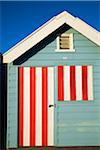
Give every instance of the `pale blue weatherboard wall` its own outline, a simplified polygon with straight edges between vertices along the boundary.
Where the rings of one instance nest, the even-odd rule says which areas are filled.
[[[55,52],[56,46],[57,46],[56,39],[51,42],[36,54],[20,65],[13,65],[13,63],[9,64],[8,65],[8,100],[7,113],[8,117],[7,126],[7,147],[17,147],[18,145],[18,66],[48,66],[69,65],[93,65],[93,74],[94,96],[94,101],[90,102],[90,101],[86,102],[80,101],[82,102],[58,102],[57,99],[57,72],[55,69],[55,102],[56,106],[55,111],[55,145],[58,146],[75,146],[75,145],[79,146],[100,145],[100,91],[100,47],[95,44],[79,33],[73,29],[69,29],[66,33],[73,33],[74,37],[74,44],[75,52],[67,53],[63,53]]]

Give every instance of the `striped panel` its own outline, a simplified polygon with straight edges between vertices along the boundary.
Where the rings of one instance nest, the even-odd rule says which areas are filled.
[[[81,66],[77,66],[76,69],[76,99],[78,100],[82,100],[82,71]],[[77,79],[78,79],[78,80],[77,81]]]
[[[48,122],[48,83],[47,78],[48,72],[47,71],[47,67],[43,67],[42,70],[42,144],[43,146],[47,146],[48,145],[47,142],[47,138],[48,134],[47,130]]]
[[[52,108],[48,109],[48,140],[49,146],[54,146],[54,107],[50,107]],[[48,107],[50,105],[54,105],[54,68],[50,67],[52,68],[49,67],[48,72]]]
[[[88,66],[88,80],[89,78],[88,83],[88,98],[89,100],[93,100],[93,75],[92,66]]]
[[[36,68],[36,134],[34,135],[36,138],[35,146],[36,145],[37,146],[41,146],[42,144],[42,69],[40,68]]]
[[[59,101],[63,101],[64,99],[64,70],[63,66],[58,66],[58,97]]]
[[[22,66],[20,69],[19,67],[19,85],[18,83],[19,87],[19,105],[20,103],[19,108],[19,144],[20,146],[23,145],[23,105],[24,99],[23,94],[24,96],[23,92],[24,94],[23,86],[24,88],[24,80],[23,82],[24,78],[24,70]]]
[[[87,72],[88,74],[87,69],[88,69],[87,66],[82,66],[82,99],[84,100],[88,100],[88,75]]]
[[[74,101],[78,100],[76,101],[82,100],[84,101],[93,100],[93,67],[91,66],[58,66],[58,80],[57,78],[58,82],[58,101]]]
[[[76,67],[74,66],[70,66],[70,100],[76,100]]]
[[[36,134],[35,131],[36,133],[35,127],[36,115],[35,117],[36,106],[35,108],[36,104],[36,87],[35,89],[36,85],[36,69],[32,67],[30,69],[30,146],[36,145],[35,144],[35,140],[36,140],[34,135]]]
[[[67,87],[70,87],[70,67],[68,66],[64,66],[64,100],[70,100],[70,88]]]
[[[24,92],[23,90],[24,94],[24,98],[23,111],[23,145],[28,146],[30,143],[30,69],[29,68],[25,68],[24,71]]]
[[[54,107],[49,107],[49,105],[54,105],[54,68],[52,67],[23,67],[25,68],[21,67],[19,69],[19,146],[53,146],[54,144],[54,130],[53,132],[54,126]]]

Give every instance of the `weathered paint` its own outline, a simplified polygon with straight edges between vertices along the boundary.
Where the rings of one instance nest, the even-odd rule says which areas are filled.
[[[74,44],[75,52],[71,53],[67,53],[65,52],[63,53],[55,52],[56,46],[56,39],[52,41],[48,44],[41,50],[33,56],[29,58],[23,63],[19,65],[16,62],[14,66],[13,63],[8,64],[8,98],[7,113],[8,117],[7,124],[7,147],[17,147],[18,145],[18,134],[17,136],[18,130],[18,83],[18,66],[49,66],[68,65],[68,66],[73,65],[92,65],[93,67],[93,79],[94,91],[93,96],[94,94],[94,100],[92,101],[85,102],[81,101],[75,102],[68,101],[70,102],[58,102],[57,97],[57,70],[55,69],[55,103],[56,104],[55,111],[55,145],[58,146],[77,146],[82,145],[86,146],[91,145],[95,146],[100,145],[100,135],[99,131],[100,125],[100,75],[100,47],[93,43],[76,31],[72,29],[71,29],[66,32],[69,33],[74,33]]]

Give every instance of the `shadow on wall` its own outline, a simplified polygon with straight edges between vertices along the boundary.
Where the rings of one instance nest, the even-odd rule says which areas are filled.
[[[0,53],[0,150],[2,150],[6,149],[6,138],[7,124],[7,65],[2,63],[2,56]]]
[[[59,33],[60,34],[61,34],[70,29],[70,27],[68,25],[64,24],[62,26],[48,36],[40,42],[34,46],[32,48],[22,55],[12,63],[15,65],[20,65],[26,61],[31,57],[37,53],[45,47],[50,43],[55,40]]]

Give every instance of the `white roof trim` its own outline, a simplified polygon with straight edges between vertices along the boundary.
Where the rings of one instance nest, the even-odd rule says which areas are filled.
[[[14,46],[9,50],[5,53],[3,55],[3,63],[9,63],[13,61],[23,54],[28,50],[38,43],[50,34],[61,26],[65,23],[72,27],[73,28],[78,31],[89,39],[95,43],[100,46],[100,32],[99,32],[84,22],[78,18],[73,16],[67,12],[65,11],[63,12],[55,17],[54,17],[38,29],[34,32],[28,36],[20,42]]]

